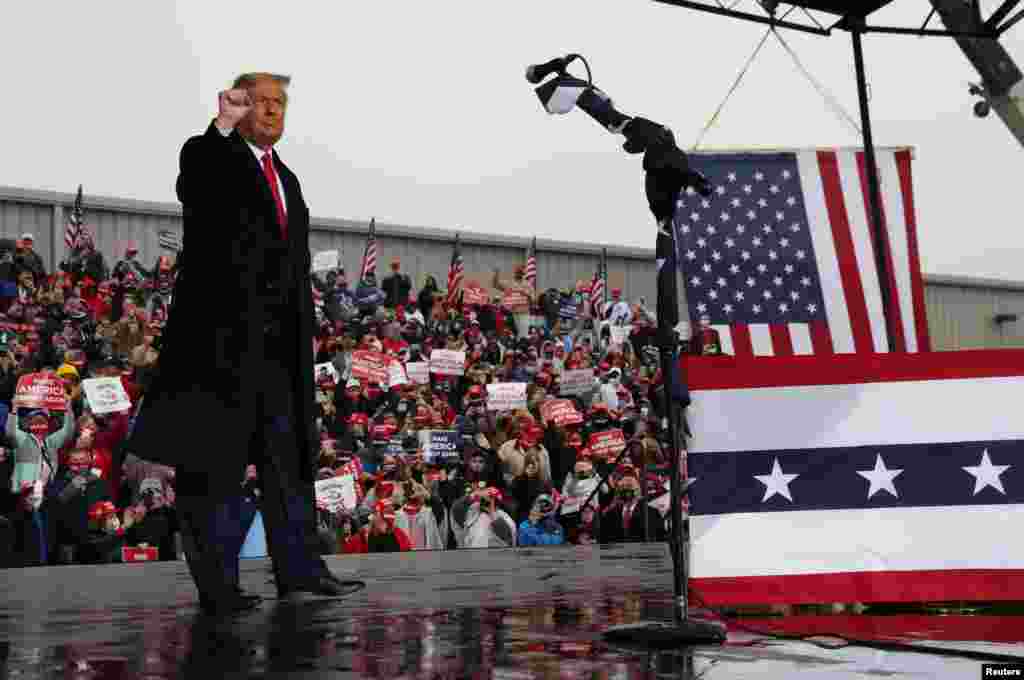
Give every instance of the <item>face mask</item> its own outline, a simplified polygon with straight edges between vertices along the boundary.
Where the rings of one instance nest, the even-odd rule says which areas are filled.
[[[588,479],[592,476],[592,472],[588,470],[577,470],[575,473],[577,480],[583,480]]]
[[[624,489],[620,489],[619,492],[620,497],[628,501],[634,499],[636,496],[636,490],[632,488],[626,488]]]
[[[49,426],[46,424],[32,424],[29,428],[31,433],[41,438],[45,437],[49,430]]]
[[[387,478],[393,478],[397,473],[397,467],[394,465],[384,465],[381,469],[383,474]]]

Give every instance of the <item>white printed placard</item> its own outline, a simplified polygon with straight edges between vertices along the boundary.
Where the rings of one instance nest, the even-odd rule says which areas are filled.
[[[104,377],[102,378],[90,378],[82,381],[82,386],[85,391],[89,406],[92,413],[99,415],[116,412],[129,411],[132,407],[131,402],[119,377]]]
[[[518,382],[514,383],[495,383],[487,385],[487,410],[492,411],[508,411],[526,408],[526,383]]]
[[[432,350],[430,361],[430,372],[438,375],[461,376],[464,374],[465,362],[465,352],[439,349]]]
[[[610,333],[612,344],[620,345],[621,346],[625,344],[633,330],[632,325],[628,325],[624,326],[610,326]]]
[[[388,365],[388,373],[389,377],[388,384],[389,388],[393,388],[402,385],[407,384],[409,380],[406,375],[405,369],[400,361],[394,360]]]
[[[355,510],[357,503],[357,499],[355,487],[355,480],[353,474],[344,474],[315,482],[316,500],[331,512],[336,512],[342,509]]]
[[[339,382],[340,376],[335,366],[330,362],[324,362],[326,363],[314,364],[314,383],[319,384],[323,381],[328,379],[332,380],[336,385]]]
[[[429,381],[430,366],[428,362],[423,361],[419,362],[411,362],[406,365],[406,371],[409,381],[415,384],[422,385],[429,384],[430,380]]]
[[[592,368],[585,369],[576,369],[563,371],[560,382],[560,394],[564,396],[584,395],[595,389],[594,378],[594,372]]]
[[[323,272],[338,268],[340,260],[340,252],[336,250],[317,252],[313,257],[312,262],[312,268],[314,272]]]

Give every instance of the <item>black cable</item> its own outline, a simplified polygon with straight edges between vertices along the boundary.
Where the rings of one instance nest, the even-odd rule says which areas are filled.
[[[957,657],[983,661],[1008,662],[1020,664],[1024,659],[1020,656],[968,650],[927,647],[923,647],[916,644],[891,641],[864,640],[834,633],[792,634],[761,630],[737,621],[738,616],[725,613],[720,609],[708,606],[697,590],[690,584],[689,593],[701,607],[713,613],[728,624],[732,628],[764,637],[780,640],[806,642],[822,649],[832,651],[851,646],[870,648],[885,651],[896,651]],[[842,644],[828,644],[813,638],[834,638],[842,641]],[[752,646],[759,644],[758,640],[741,646]]]

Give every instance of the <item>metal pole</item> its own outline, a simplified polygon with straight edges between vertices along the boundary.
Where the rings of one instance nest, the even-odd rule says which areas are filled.
[[[875,244],[876,267],[878,274],[882,312],[884,317],[889,351],[895,352],[893,320],[890,312],[891,308],[888,268],[888,239],[882,220],[879,180],[872,135],[862,43],[862,34],[865,28],[864,19],[853,19],[849,28],[852,37],[865,158],[869,207]]]
[[[658,315],[659,348],[663,381],[663,395],[669,433],[669,464],[671,503],[670,511],[671,521],[669,544],[673,559],[673,579],[675,606],[673,607],[675,622],[679,624],[687,619],[687,556],[683,549],[682,507],[681,500],[679,431],[678,408],[672,397],[672,386],[677,358],[674,331],[663,314]],[[663,293],[668,304],[678,306],[678,274],[675,270],[661,282],[668,287]]]

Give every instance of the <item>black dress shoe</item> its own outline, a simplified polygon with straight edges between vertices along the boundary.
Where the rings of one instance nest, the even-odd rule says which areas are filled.
[[[206,616],[223,617],[244,613],[257,608],[263,599],[259,596],[233,594],[225,598],[217,599],[200,596],[200,609]]]
[[[328,597],[343,597],[354,593],[365,588],[365,582],[356,580],[344,581],[332,575],[326,575],[292,587],[281,593],[281,598],[295,595],[310,594]]]

